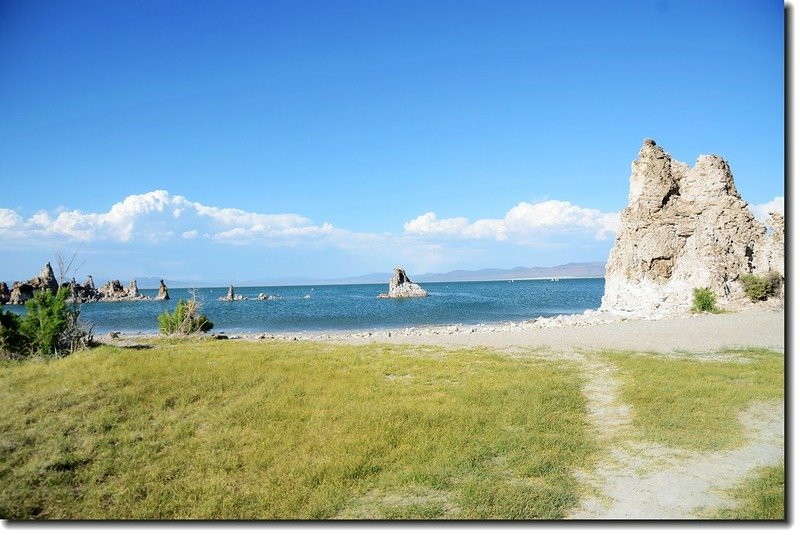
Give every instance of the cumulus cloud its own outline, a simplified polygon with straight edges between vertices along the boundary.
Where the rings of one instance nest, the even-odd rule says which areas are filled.
[[[7,229],[11,229],[16,227],[21,223],[21,219],[17,213],[10,209],[0,208],[0,230]]]
[[[533,203],[521,202],[509,210],[502,219],[481,219],[471,222],[466,218],[462,217],[440,219],[434,212],[428,212],[404,224],[406,234],[420,236],[435,236],[482,239],[525,241],[545,233],[562,233],[573,232],[591,233],[596,240],[604,240],[616,233],[620,214],[614,212],[609,213],[594,209],[581,207],[565,201],[549,200]]]
[[[750,207],[753,214],[759,221],[765,222],[768,220],[770,212],[777,212],[783,214],[785,209],[785,203],[783,195],[774,198],[770,201],[761,204],[751,205]]]
[[[4,235],[28,238],[43,237],[54,237],[74,241],[100,241],[129,242],[133,240],[162,241],[178,236],[187,239],[197,238],[202,233],[217,241],[230,241],[234,243],[253,243],[330,235],[334,228],[330,223],[316,224],[309,218],[295,214],[266,214],[250,212],[234,208],[221,208],[190,201],[181,195],[171,195],[165,190],[156,190],[147,193],[132,195],[115,204],[106,212],[85,212],[78,210],[59,210],[53,213],[39,212],[25,220],[11,209],[0,209],[0,230]]]
[[[570,234],[569,242],[578,246],[584,242],[602,241],[615,232],[619,215],[581,207],[565,201],[522,202],[511,208],[502,218],[469,220],[465,217],[441,218],[431,211],[406,222],[402,232],[375,233],[339,228],[328,222],[318,223],[303,215],[291,213],[273,214],[246,211],[238,208],[213,206],[162,190],[155,191],[128,196],[105,210],[95,212],[63,208],[26,215],[8,208],[0,208],[0,236],[8,243],[19,241],[30,247],[68,242],[134,244],[158,244],[201,240],[233,246],[298,247],[317,249],[332,247],[358,257],[380,257],[432,265],[451,260],[458,255],[481,255],[488,243],[541,247],[554,237]]]

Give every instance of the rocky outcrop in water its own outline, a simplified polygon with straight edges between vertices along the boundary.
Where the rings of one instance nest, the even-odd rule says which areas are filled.
[[[606,266],[605,289],[601,310],[641,316],[656,316],[687,312],[692,307],[693,288],[711,288],[720,304],[736,309],[748,305],[738,278],[745,273],[765,273],[770,270],[783,274],[783,217],[772,217],[772,235],[753,215],[737,190],[728,163],[719,156],[700,155],[693,167],[675,160],[652,140],[647,139],[632,165],[628,206],[622,211],[617,236]]]
[[[158,300],[169,300],[170,298],[169,294],[168,289],[163,280],[161,278],[159,285],[158,293],[155,299]]]
[[[80,303],[99,301],[148,300],[153,298],[142,295],[138,288],[136,280],[131,280],[127,288],[118,280],[111,280],[99,288],[95,287],[93,278],[90,274],[82,285],[77,283],[74,278],[69,282],[65,282],[59,285],[48,262],[39,275],[26,282],[14,282],[10,291],[5,283],[0,283],[0,302],[15,305],[23,304],[33,297],[34,291],[46,289],[54,293],[58,291],[59,287],[66,287],[69,291],[69,301]],[[168,292],[162,281],[163,289],[159,291],[158,299],[169,299]]]
[[[59,284],[55,276],[52,267],[48,261],[42,269],[39,275],[28,281],[28,285],[32,286],[36,290],[42,290],[47,289],[54,293],[58,292]]]
[[[134,278],[126,289],[119,280],[113,280],[109,281],[98,289],[94,291],[89,287],[77,287],[73,290],[75,294],[85,296],[85,300],[119,301],[128,300],[143,300],[148,299],[139,292],[136,280]]]
[[[39,275],[25,282],[15,281],[9,293],[8,304],[16,305],[17,304],[23,304],[28,300],[32,298],[35,291],[42,290],[48,290],[54,293],[58,291],[59,285],[49,261],[42,269]]]
[[[235,293],[234,286],[230,285],[226,294],[226,296],[218,298],[219,300],[226,301],[245,301],[249,299],[242,295]]]
[[[15,281],[12,286],[9,297],[8,304],[14,305],[23,304],[33,297],[34,287],[26,283]]]
[[[428,297],[428,292],[421,287],[410,280],[402,268],[395,268],[391,279],[389,283],[389,292],[379,294],[378,298],[399,298]]]
[[[128,294],[129,298],[137,299],[143,297],[139,291],[137,282],[134,278],[130,283],[128,289]]]

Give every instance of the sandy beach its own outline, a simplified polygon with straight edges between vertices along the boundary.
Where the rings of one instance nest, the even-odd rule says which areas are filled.
[[[387,343],[445,346],[449,347],[534,348],[550,348],[562,351],[589,349],[593,350],[608,349],[663,352],[699,352],[734,348],[757,347],[783,351],[785,346],[785,310],[749,310],[722,314],[703,314],[655,319],[629,319],[588,310],[586,314],[493,324],[428,326],[386,330],[271,333],[243,333],[217,332],[209,336],[252,341],[275,340],[299,340],[354,344]],[[106,335],[97,337],[103,343],[125,344],[127,340],[154,336],[145,334]]]

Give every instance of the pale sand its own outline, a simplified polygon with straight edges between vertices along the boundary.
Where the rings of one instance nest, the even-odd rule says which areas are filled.
[[[459,347],[490,347],[495,348],[518,347],[547,347],[564,351],[583,349],[606,349],[669,352],[699,352],[730,348],[757,347],[784,350],[784,310],[778,311],[750,311],[712,315],[705,314],[649,320],[645,319],[623,319],[605,314],[594,313],[515,323],[419,327],[356,332],[330,332],[263,334],[230,334],[231,338],[328,341],[358,344],[374,342]]]

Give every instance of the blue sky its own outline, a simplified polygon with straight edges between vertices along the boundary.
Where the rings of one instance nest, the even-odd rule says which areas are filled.
[[[626,204],[630,165],[645,137],[653,138],[677,159],[692,164],[699,154],[721,154],[730,162],[740,193],[753,206],[779,203],[784,194],[783,3],[763,0],[691,1],[301,1],[205,2],[0,1],[0,281],[27,278],[58,251],[83,258],[83,273],[117,277],[156,276],[198,280],[296,276],[341,277],[405,266],[411,272],[545,265],[606,259],[613,241],[613,218]]]

